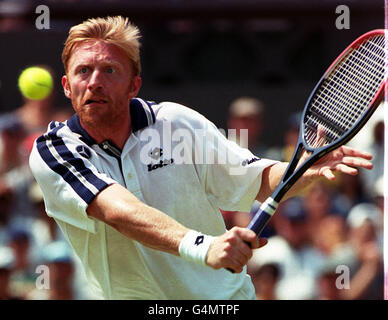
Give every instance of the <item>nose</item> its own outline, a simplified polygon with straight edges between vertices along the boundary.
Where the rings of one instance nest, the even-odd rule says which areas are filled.
[[[89,79],[88,88],[91,91],[95,91],[103,88],[102,74],[101,73],[99,70],[94,70],[91,75]]]

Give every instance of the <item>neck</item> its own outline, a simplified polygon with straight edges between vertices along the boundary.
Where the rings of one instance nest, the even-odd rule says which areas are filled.
[[[118,119],[120,123],[114,123],[110,122],[107,124],[102,124],[98,126],[94,125],[93,126],[89,126],[86,124],[81,123],[82,126],[88,133],[97,143],[101,143],[104,141],[109,140],[122,150],[127,140],[131,133],[131,123],[129,118],[127,122],[122,119]]]

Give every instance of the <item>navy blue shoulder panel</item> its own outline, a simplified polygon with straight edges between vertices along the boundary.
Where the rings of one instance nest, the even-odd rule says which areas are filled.
[[[89,168],[85,164],[85,160],[80,157],[75,156],[66,145],[62,137],[57,134],[59,130],[63,128],[66,124],[60,123],[47,133],[39,137],[36,141],[36,146],[39,153],[44,162],[48,165],[49,168],[61,176],[82,199],[88,204],[93,200],[97,193],[107,187],[108,183],[103,180],[99,177]]]

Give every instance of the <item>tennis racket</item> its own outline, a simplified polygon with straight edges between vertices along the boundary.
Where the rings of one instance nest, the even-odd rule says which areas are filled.
[[[386,45],[385,30],[373,30],[361,36],[348,46],[331,65],[324,74],[312,92],[305,106],[301,119],[298,142],[291,160],[279,184],[272,194],[260,207],[255,213],[247,228],[252,230],[259,236],[275,212],[279,202],[303,173],[317,161],[353,138],[365,124],[382,101],[387,81],[387,59],[385,55]],[[304,151],[308,151],[308,158],[298,166],[299,161]]]

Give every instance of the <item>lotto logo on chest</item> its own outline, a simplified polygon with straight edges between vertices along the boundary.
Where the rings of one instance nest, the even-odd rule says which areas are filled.
[[[150,172],[164,167],[172,164],[173,162],[174,164],[174,160],[173,158],[169,159],[162,159],[163,155],[163,149],[161,148],[154,148],[149,152],[149,156],[153,159],[156,160],[160,160],[156,163],[151,163],[147,164],[148,173],[149,172]]]

